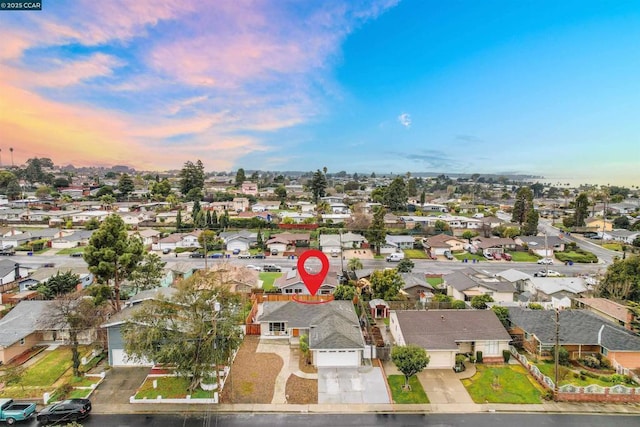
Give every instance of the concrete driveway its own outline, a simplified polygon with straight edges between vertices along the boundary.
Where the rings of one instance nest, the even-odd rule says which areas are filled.
[[[129,396],[133,396],[138,388],[143,382],[150,371],[150,367],[114,367],[106,372],[105,379],[98,387],[91,396],[92,403],[95,407],[101,404],[129,404]]]
[[[357,368],[318,368],[318,404],[341,404],[350,403],[354,404],[365,403],[375,404],[376,403],[390,403],[389,397],[387,391],[385,377],[380,367],[364,366]]]
[[[474,403],[464,386],[462,384],[460,375],[455,373],[452,369],[426,369],[417,375],[428,397],[431,404],[472,404]]]

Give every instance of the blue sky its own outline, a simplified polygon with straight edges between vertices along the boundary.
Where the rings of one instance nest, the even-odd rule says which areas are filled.
[[[45,0],[41,12],[0,12],[0,135],[0,160],[7,165],[9,147],[13,147],[16,164],[38,155],[52,158],[56,164],[99,165],[127,164],[143,170],[179,169],[186,160],[202,159],[207,170],[261,169],[266,170],[314,170],[325,166],[331,171],[372,172],[518,173],[544,175],[550,181],[640,185],[640,3],[632,1],[378,1],[219,1],[215,2],[152,0],[106,2]]]

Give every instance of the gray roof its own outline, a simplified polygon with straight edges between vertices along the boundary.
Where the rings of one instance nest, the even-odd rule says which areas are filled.
[[[3,277],[15,271],[16,267],[20,265],[19,264],[11,260],[7,259],[0,259],[0,277]]]
[[[37,330],[37,324],[52,301],[37,301],[22,301],[15,306],[4,318],[0,319],[0,346],[7,347],[17,342],[21,339],[26,337]]]
[[[289,328],[310,328],[309,341],[310,348],[349,349],[364,347],[364,341],[353,305],[350,301],[332,301],[321,304],[306,304],[293,301],[285,302],[264,302],[263,307],[263,313],[257,321],[262,322],[287,322]]]
[[[427,282],[424,274],[420,273],[400,273],[401,276],[405,284],[403,288],[404,290],[412,288],[416,286],[420,286],[428,288],[433,290],[433,287]]]
[[[133,305],[142,302],[146,300],[163,298],[168,299],[172,298],[176,293],[178,289],[171,287],[161,287],[157,288],[144,290],[131,297],[127,302],[128,305]]]
[[[562,344],[600,345],[611,351],[640,351],[640,336],[633,333],[586,310],[560,310],[559,315],[559,340]],[[554,345],[556,328],[555,321],[556,312],[552,310],[534,310],[509,307],[509,317],[512,324],[535,336],[544,345]]]
[[[473,269],[474,268],[467,268],[444,276],[446,283],[461,292],[476,286],[480,286],[498,292],[515,292],[516,289],[512,283],[500,277],[494,276],[489,273]]]
[[[489,310],[430,310],[426,311],[396,311],[399,325],[406,344],[415,344],[428,350],[457,350],[457,342],[484,341],[510,341],[511,337],[493,311]]]
[[[533,276],[527,273],[514,269],[509,269],[498,273],[495,275],[501,277],[510,282],[516,282],[520,280],[527,280],[532,278]]]

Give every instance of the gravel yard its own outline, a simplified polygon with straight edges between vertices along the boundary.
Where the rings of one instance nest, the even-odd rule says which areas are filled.
[[[278,374],[283,366],[283,361],[278,355],[270,353],[255,353],[259,342],[259,336],[246,336],[235,359],[230,371],[230,375],[223,389],[221,399],[222,403],[271,403],[273,398],[275,381]]]
[[[288,379],[286,385],[286,393],[288,397],[287,403],[291,404],[318,404],[318,381],[314,379],[304,379],[292,374]]]

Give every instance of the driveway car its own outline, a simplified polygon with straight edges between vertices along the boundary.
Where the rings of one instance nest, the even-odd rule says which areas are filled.
[[[237,255],[240,254],[241,250],[239,249],[234,249],[232,252],[233,255]]]
[[[91,410],[91,403],[89,399],[68,399],[48,406],[38,413],[36,419],[42,424],[46,424],[50,422],[61,422],[59,421],[69,422],[83,419],[87,417]]]
[[[169,254],[171,251],[171,249],[169,248],[164,248],[162,251],[163,254]]]
[[[493,254],[494,261],[495,260],[502,260],[502,254],[497,252]]]
[[[454,257],[450,251],[446,251],[445,250],[444,255],[448,260],[453,260],[454,258]]]
[[[502,253],[502,258],[507,261],[511,261],[512,259],[512,255],[507,253]]]

